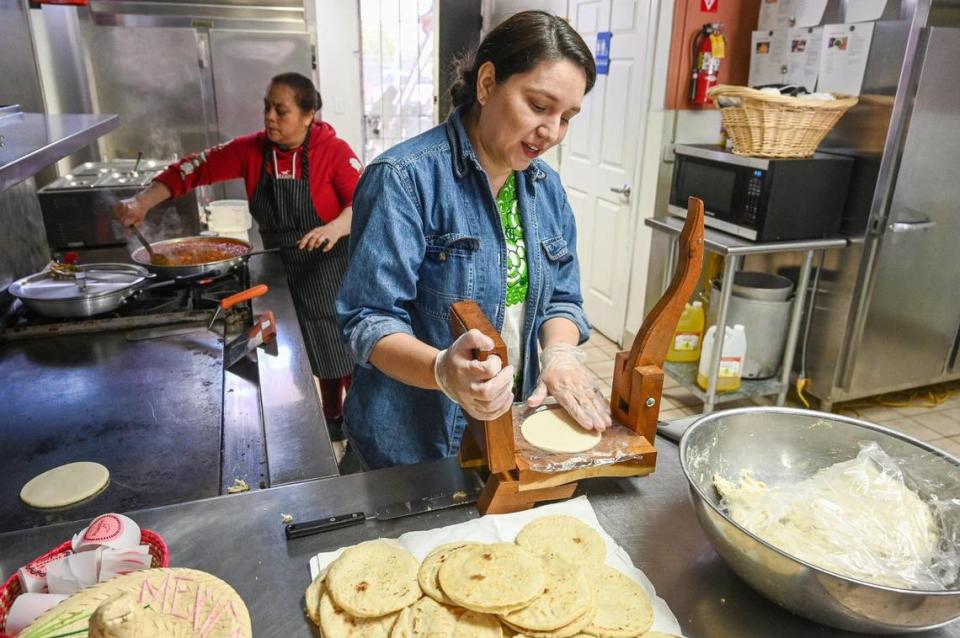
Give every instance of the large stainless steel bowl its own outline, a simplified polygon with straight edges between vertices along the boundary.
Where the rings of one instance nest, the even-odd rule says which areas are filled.
[[[788,609],[814,621],[847,630],[877,634],[912,632],[939,627],[960,617],[960,584],[955,583],[950,591],[917,591],[878,586],[830,572],[788,555],[739,526],[722,511],[713,482],[715,473],[734,480],[743,469],[751,469],[755,477],[770,484],[796,483],[821,469],[856,457],[862,442],[875,441],[893,458],[902,460],[908,486],[927,497],[925,485],[935,484],[938,498],[960,498],[960,461],[928,445],[894,431],[863,421],[826,413],[784,408],[746,408],[713,413],[694,422],[685,433],[680,444],[681,464],[689,483],[691,499],[699,521],[714,547],[736,573],[765,596]]]

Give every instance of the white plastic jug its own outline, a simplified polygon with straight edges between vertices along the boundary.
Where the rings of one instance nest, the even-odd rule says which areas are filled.
[[[727,326],[726,328],[717,381],[717,392],[731,392],[740,389],[744,358],[746,353],[746,333],[743,325],[738,324],[731,328]],[[715,341],[716,325],[708,329],[703,343],[697,377],[697,384],[704,390],[708,390],[708,380],[709,368]]]

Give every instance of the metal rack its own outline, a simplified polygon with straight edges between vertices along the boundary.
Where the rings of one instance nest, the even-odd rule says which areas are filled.
[[[741,389],[735,392],[718,394],[716,388],[725,331],[717,330],[708,370],[708,389],[705,393],[696,385],[697,363],[667,363],[664,370],[703,402],[705,412],[711,412],[717,403],[732,401],[754,396],[765,396],[777,394],[777,405],[784,405],[789,388],[789,382],[814,255],[817,251],[846,247],[849,242],[846,238],[817,239],[775,242],[753,242],[707,228],[704,234],[705,250],[724,256],[724,262],[717,320],[717,326],[725,326],[734,277],[743,256],[754,254],[767,254],[783,252],[802,252],[804,256],[792,305],[784,354],[779,379],[742,380]],[[645,224],[653,229],[671,235],[662,286],[666,288],[673,274],[677,253],[677,238],[683,226],[683,220],[671,217],[646,219]]]

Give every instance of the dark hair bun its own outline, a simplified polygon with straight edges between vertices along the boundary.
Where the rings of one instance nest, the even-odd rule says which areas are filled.
[[[476,92],[476,72],[473,67],[473,54],[469,54],[454,61],[454,70],[455,80],[450,88],[450,92],[453,105],[457,107],[470,104],[475,100]]]

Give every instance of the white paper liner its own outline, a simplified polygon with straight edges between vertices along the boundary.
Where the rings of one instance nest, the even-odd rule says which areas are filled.
[[[647,592],[651,598],[654,614],[653,626],[650,630],[681,635],[679,623],[665,601],[657,595],[653,585],[643,572],[634,566],[629,556],[602,527],[587,497],[582,496],[568,501],[540,506],[532,510],[500,515],[489,515],[461,523],[427,531],[409,532],[392,541],[409,551],[421,562],[430,551],[443,544],[458,541],[472,541],[485,543],[502,542],[514,542],[517,534],[525,525],[538,518],[550,515],[566,515],[574,517],[589,525],[599,533],[604,540],[607,548],[606,563],[639,583]],[[345,548],[319,553],[309,560],[311,580],[336,559]]]

